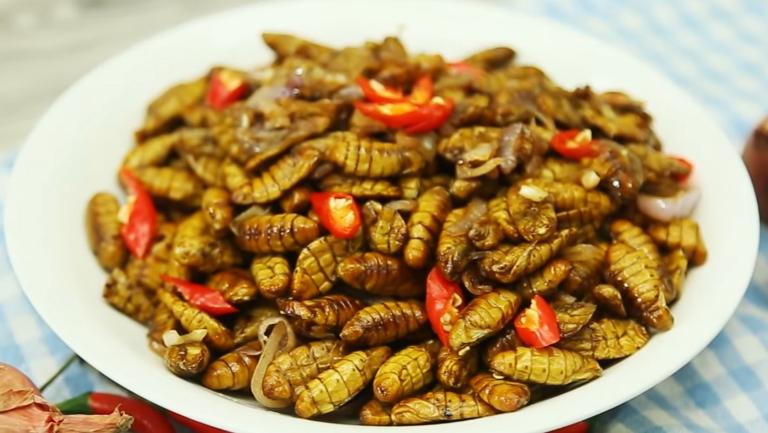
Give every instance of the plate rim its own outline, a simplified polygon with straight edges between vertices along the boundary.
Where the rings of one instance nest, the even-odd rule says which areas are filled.
[[[26,138],[16,158],[8,186],[4,217],[8,255],[14,273],[25,294],[37,311],[40,311],[35,301],[37,297],[28,291],[18,270],[25,267],[19,254],[22,231],[13,229],[20,220],[14,217],[17,208],[21,208],[20,189],[13,187],[21,181],[23,170],[31,156],[34,139],[52,113],[92,77],[130,54],[178,32],[182,32],[218,18],[243,12],[252,13],[264,8],[283,8],[287,5],[316,4],[310,0],[293,0],[286,2],[268,1],[243,5],[191,19],[146,37],[100,63],[78,79],[56,98],[37,122]],[[759,222],[756,203],[753,192],[751,201],[745,204],[754,222],[752,244],[748,249],[749,262],[752,272],[741,277],[743,281],[733,285],[740,287],[740,294],[727,315],[723,315],[712,335],[702,339],[695,353],[700,353],[717,336],[734,313],[749,285],[758,253],[759,241]],[[553,19],[494,4],[471,2],[467,0],[454,0],[453,4],[459,4],[463,7],[497,12],[501,14],[523,16],[587,40],[614,51],[622,50],[616,45],[599,39]],[[260,412],[259,417],[273,417],[286,431],[297,432],[309,426],[322,430],[349,431],[371,427],[358,425],[332,424],[318,422],[308,423],[301,419],[283,416],[273,412]],[[648,385],[626,393],[614,403],[589,409],[588,417],[604,412],[623,403],[655,386],[690,362],[696,355],[666,367],[663,373],[654,375],[660,380],[646,381]],[[667,76],[642,58],[629,54],[624,54],[661,77],[671,86],[692,100],[697,100]],[[451,426],[494,428],[513,422],[514,418],[510,416],[507,422],[488,423],[488,419],[467,420]],[[720,119],[703,107],[699,107],[702,113],[715,124],[721,139],[731,144],[731,151],[736,152],[731,140],[722,127]],[[210,422],[210,417],[188,411],[174,403],[170,403],[166,406],[184,415]],[[41,313],[40,317],[69,348],[74,347],[69,335],[61,335],[49,322],[49,318]],[[444,427],[441,423],[432,425],[410,426],[409,431],[435,432]],[[544,428],[554,428],[579,420],[567,417],[561,420],[542,424]],[[132,392],[143,395],[124,383],[136,384],[123,378],[119,381],[100,370],[104,375]],[[355,3],[350,0],[331,0],[324,3],[348,4]],[[435,0],[422,0],[418,2],[439,5],[446,4]],[[747,170],[742,165],[740,174],[743,182]],[[217,419],[213,424],[227,428],[226,422],[222,425]],[[82,356],[90,365],[90,355]],[[406,0],[394,0],[398,3],[406,3]]]

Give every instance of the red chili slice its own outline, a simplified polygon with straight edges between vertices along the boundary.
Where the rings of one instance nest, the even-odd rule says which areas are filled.
[[[122,181],[126,186],[129,192],[128,204],[130,211],[127,220],[121,228],[121,234],[126,246],[133,256],[142,260],[149,251],[157,231],[157,212],[154,206],[151,196],[144,186],[129,169],[123,168],[120,172],[120,177]]]
[[[214,316],[218,316],[230,314],[240,311],[225,300],[221,293],[209,287],[166,275],[162,275],[161,279],[167,283],[175,286],[184,299],[192,305]]]
[[[678,183],[685,183],[693,172],[694,167],[692,163],[686,159],[682,157],[677,157],[675,156],[671,158],[676,161],[680,165],[686,169],[686,173],[676,175],[675,178]]]
[[[402,102],[406,100],[402,90],[388,86],[374,79],[368,79],[364,77],[358,77],[355,81],[361,89],[366,99],[373,102],[380,103],[391,103]]]
[[[555,312],[546,300],[539,295],[535,295],[531,301],[531,305],[519,314],[514,321],[515,330],[517,335],[525,345],[537,348],[545,347],[554,344],[560,340],[560,334]]]
[[[557,153],[566,158],[577,160],[586,157],[593,157],[597,155],[600,149],[596,141],[592,140],[590,134],[585,130],[571,129],[558,132],[553,136],[550,142],[551,146]]]
[[[462,290],[458,284],[446,278],[442,273],[438,267],[434,267],[428,275],[426,283],[426,295],[425,304],[429,321],[433,330],[443,345],[448,346],[448,336],[444,326],[455,321],[460,308],[465,302]]]
[[[428,103],[433,98],[434,86],[432,77],[428,75],[424,75],[417,80],[412,89],[408,99],[411,103],[419,105]]]
[[[334,192],[317,192],[310,195],[310,200],[313,209],[318,216],[321,224],[334,236],[338,238],[347,239],[353,238],[359,230],[361,225],[361,213],[352,195]]]
[[[227,69],[221,69],[213,72],[210,79],[208,89],[206,96],[206,104],[211,107],[217,110],[223,109],[242,98],[246,93],[249,87],[245,78],[241,73]]]

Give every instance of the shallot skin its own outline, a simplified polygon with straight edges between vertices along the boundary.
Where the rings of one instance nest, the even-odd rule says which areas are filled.
[[[38,389],[27,376],[13,366],[0,362],[0,432],[26,432],[63,433],[114,433],[125,432],[130,429],[133,418],[118,410],[108,415],[63,415],[56,407],[45,400]]]
[[[691,187],[677,195],[670,197],[663,197],[640,194],[637,199],[637,205],[639,210],[644,214],[656,220],[664,222],[668,222],[674,219],[689,217],[696,207],[701,197],[701,190],[696,187]]]

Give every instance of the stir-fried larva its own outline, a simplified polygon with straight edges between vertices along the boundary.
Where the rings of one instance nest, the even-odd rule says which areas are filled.
[[[299,417],[350,417],[350,407],[364,425],[408,425],[469,419],[516,411],[600,377],[616,361],[642,350],[652,336],[674,326],[674,302],[687,294],[686,277],[708,258],[702,228],[688,213],[656,221],[670,212],[653,206],[677,196],[698,197],[687,178],[695,168],[686,159],[666,154],[642,103],[621,92],[562,88],[537,67],[521,64],[510,47],[490,47],[458,60],[409,51],[396,37],[345,48],[330,47],[292,35],[271,33],[262,35],[276,60],[249,70],[217,66],[203,76],[172,86],[148,104],[146,117],[117,170],[125,195],[97,191],[84,207],[88,244],[107,276],[102,294],[109,306],[147,327],[147,344],[171,373],[219,392],[250,396],[267,408],[292,408]]]

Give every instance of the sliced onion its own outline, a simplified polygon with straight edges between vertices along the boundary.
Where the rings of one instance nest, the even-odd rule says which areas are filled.
[[[518,157],[515,151],[516,148],[515,143],[521,138],[520,135],[522,134],[524,126],[522,123],[515,123],[503,129],[500,143],[499,154],[502,160],[500,164],[500,168],[503,174],[509,174],[515,169],[518,163]]]
[[[488,160],[495,155],[498,146],[495,146],[491,143],[487,142],[483,142],[478,145],[464,152],[461,156],[459,160],[467,163],[482,162]]]
[[[235,226],[245,220],[254,216],[259,216],[271,214],[269,209],[259,205],[253,205],[235,217],[230,225]]]
[[[285,317],[279,316],[275,317],[270,317],[261,321],[258,328],[258,339],[262,346],[262,347],[266,347],[273,331],[278,324],[283,323],[287,327],[286,334],[281,342],[280,351],[290,350],[297,345],[297,339],[290,324]]]
[[[449,234],[461,235],[466,234],[475,223],[487,213],[487,205],[486,201],[475,198],[467,205],[466,210],[462,218],[455,224],[446,227],[446,232]]]
[[[474,178],[482,176],[491,172],[501,164],[503,158],[495,157],[476,167],[470,167],[468,163],[461,161],[456,165],[456,174],[457,178],[461,179]]]
[[[282,82],[281,84],[276,84],[266,85],[259,88],[246,100],[246,105],[255,109],[261,112],[266,113],[273,111],[277,108],[276,100],[290,97],[292,94],[292,89]]]
[[[683,218],[690,215],[699,201],[702,193],[698,187],[692,187],[687,190],[682,191],[676,195],[671,197],[663,197],[640,194],[637,199],[637,205],[639,210],[644,214],[658,221],[666,222],[678,218]]]
[[[399,200],[395,200],[388,202],[383,206],[397,211],[412,212],[416,205],[416,200],[406,199],[401,199]]]
[[[265,319],[260,326],[259,339],[262,343],[262,352],[251,380],[251,391],[254,397],[259,403],[268,408],[284,408],[290,406],[291,402],[288,400],[274,400],[264,395],[262,386],[265,373],[267,368],[276,356],[282,352],[290,350],[296,345],[296,340],[291,327],[284,317]],[[270,331],[267,337],[267,331]]]
[[[181,336],[176,330],[170,330],[163,333],[162,338],[163,342],[166,347],[194,342],[201,342],[207,336],[207,329],[197,329]]]

